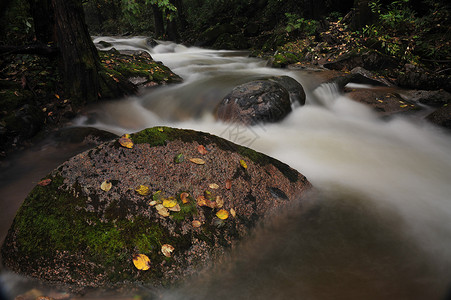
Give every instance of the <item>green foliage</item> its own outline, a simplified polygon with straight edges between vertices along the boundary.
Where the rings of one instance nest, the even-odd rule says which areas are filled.
[[[382,50],[388,54],[394,56],[411,63],[419,63],[421,57],[432,59],[444,59],[450,56],[451,51],[449,46],[450,28],[450,20],[449,5],[438,1],[424,1],[424,5],[430,10],[423,17],[417,17],[408,0],[395,1],[385,7],[382,6],[380,0],[376,0],[369,3],[372,12],[376,14],[378,22],[374,24],[365,26],[362,32],[368,46]],[[432,34],[434,30],[441,32],[436,37]]]
[[[27,0],[11,0],[8,9],[4,12],[2,12],[2,16],[0,19],[0,41],[9,44],[22,44],[31,41],[34,35],[33,21],[29,13],[29,6]]]
[[[308,36],[309,35],[313,35],[317,29],[318,25],[318,22],[314,20],[305,19],[296,14],[290,13],[284,13],[287,18],[287,25],[284,29],[289,33],[298,30],[304,33]]]

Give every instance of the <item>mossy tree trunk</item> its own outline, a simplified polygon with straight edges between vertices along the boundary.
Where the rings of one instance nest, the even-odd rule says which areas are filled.
[[[92,102],[96,100],[100,97],[100,79],[99,71],[101,68],[99,56],[89,34],[84,18],[84,14],[81,0],[52,0],[52,4],[54,12],[57,43],[60,51],[60,68],[62,72],[66,90],[74,101],[79,104]]]

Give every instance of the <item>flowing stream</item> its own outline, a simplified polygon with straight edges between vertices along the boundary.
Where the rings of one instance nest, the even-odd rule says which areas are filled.
[[[146,39],[138,37],[125,39],[102,37],[96,39],[109,42],[118,50],[147,50],[156,61],[161,61],[184,79],[184,83],[148,89],[140,95],[91,107],[74,121],[74,126],[91,126],[118,134],[135,132],[148,127],[163,125],[209,132],[252,148],[283,161],[306,176],[318,191],[314,197],[297,202],[271,216],[236,249],[182,286],[168,290],[148,291],[158,294],[161,299],[445,299],[451,288],[451,140],[449,134],[418,119],[402,117],[382,120],[368,108],[341,95],[333,85],[317,85],[318,72],[267,68],[265,61],[247,57],[245,52],[205,50],[164,42],[153,48],[146,44]],[[216,121],[213,116],[214,107],[236,85],[258,78],[277,75],[288,75],[299,81],[306,89],[307,101],[305,106],[294,108],[292,113],[280,123],[243,127]],[[25,187],[21,193],[27,193],[39,178],[56,166],[50,163],[37,170],[21,167],[17,179],[6,187],[2,184],[2,208],[10,208],[2,216],[2,239],[22,198],[12,204],[4,197],[7,192],[15,194],[21,183]],[[37,152],[48,158],[54,158],[59,149],[48,147]],[[22,162],[37,156],[36,152],[20,157]]]

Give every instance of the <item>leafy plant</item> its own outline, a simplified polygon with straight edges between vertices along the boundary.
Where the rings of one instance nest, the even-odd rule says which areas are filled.
[[[315,20],[305,19],[296,14],[290,13],[284,13],[288,20],[287,25],[285,28],[286,32],[290,33],[296,30],[299,30],[303,32],[307,35],[313,35],[317,29],[319,23]]]

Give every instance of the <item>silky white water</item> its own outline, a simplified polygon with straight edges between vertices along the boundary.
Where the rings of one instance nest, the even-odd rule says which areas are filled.
[[[145,91],[139,96],[102,104],[91,109],[77,119],[76,126],[90,126],[120,134],[139,131],[144,128],[163,125],[209,132],[254,149],[281,160],[305,175],[317,190],[317,194],[308,199],[302,199],[271,217],[240,246],[210,268],[176,289],[158,291],[158,295],[164,299],[444,299],[451,284],[451,142],[449,134],[420,120],[397,117],[389,120],[382,120],[368,108],[341,95],[333,85],[316,85],[309,72],[266,68],[264,61],[247,57],[239,52],[207,50],[166,43],[150,48],[143,38],[121,39],[101,37],[96,39],[110,42],[118,50],[128,49],[148,51],[156,61],[161,61],[184,79],[182,84],[164,86]],[[213,116],[214,107],[235,85],[267,75],[288,75],[299,81],[306,88],[307,102],[305,106],[295,107],[290,115],[280,123],[243,127],[216,121]]]

